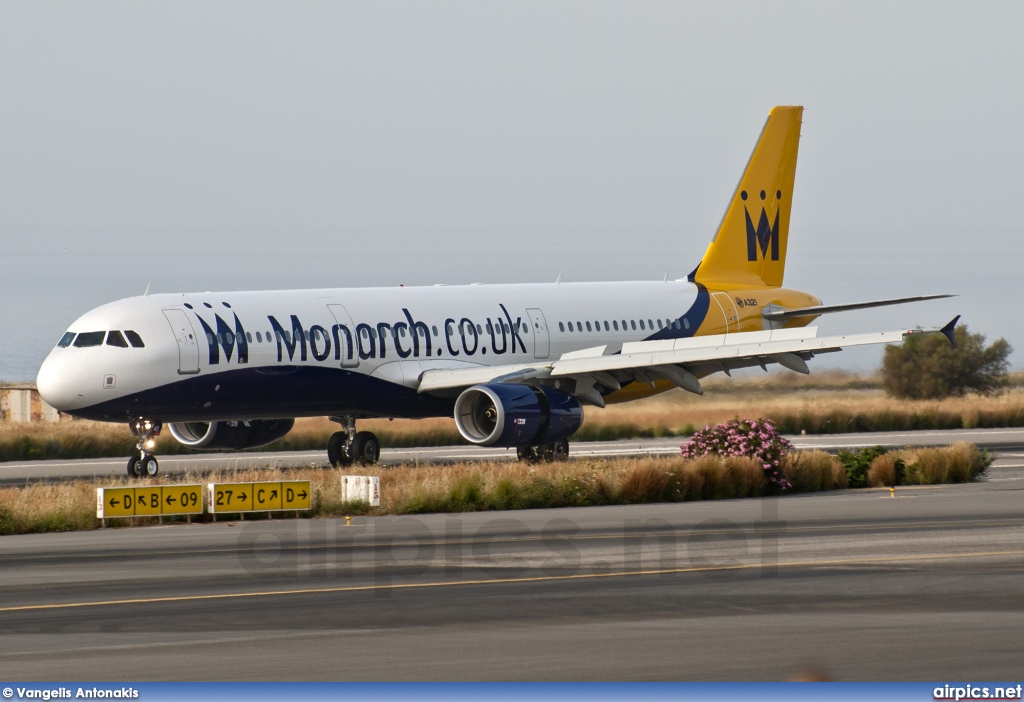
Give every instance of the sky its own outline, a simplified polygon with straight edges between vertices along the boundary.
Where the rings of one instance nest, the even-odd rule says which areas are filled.
[[[1023,305],[1013,292],[1024,257],[1019,201],[1024,185],[1022,3],[642,2],[3,2],[0,13],[0,379],[28,380],[69,323],[95,305],[150,290],[155,292],[482,282],[656,279],[682,277],[695,266],[714,233],[771,105],[805,105],[785,283],[833,303],[947,291],[957,299],[823,317],[818,326],[827,334],[943,324],[959,312],[972,331],[1011,341],[1013,367],[1024,367]],[[817,366],[872,370],[882,358],[878,348],[831,355]]]

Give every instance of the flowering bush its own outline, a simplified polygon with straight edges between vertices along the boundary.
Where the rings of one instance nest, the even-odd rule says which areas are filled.
[[[725,423],[721,423],[713,427],[709,425],[702,430],[695,432],[689,441],[681,446],[681,453],[684,458],[692,459],[713,454],[724,456],[746,456],[757,460],[762,466],[766,476],[773,486],[777,486],[781,490],[786,490],[792,487],[781,466],[782,459],[793,447],[791,443],[781,436],[771,420],[762,418],[755,420],[741,419],[737,417]]]

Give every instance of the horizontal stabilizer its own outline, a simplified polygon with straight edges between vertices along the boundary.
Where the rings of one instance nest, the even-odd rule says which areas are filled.
[[[833,305],[824,305],[787,309],[781,309],[767,310],[762,313],[763,318],[770,321],[779,321],[799,317],[815,316],[828,313],[848,311],[893,305],[902,304],[912,302],[953,297],[956,295],[946,294],[935,294],[902,298]]]

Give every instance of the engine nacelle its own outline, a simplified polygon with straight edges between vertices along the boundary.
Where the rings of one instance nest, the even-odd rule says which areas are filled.
[[[205,422],[181,422],[168,424],[170,431],[176,440],[191,448],[202,448],[210,450],[237,450],[262,446],[284,437],[294,425],[294,419],[252,420]]]
[[[484,446],[516,447],[547,444],[569,437],[578,430],[583,421],[583,410],[580,402],[570,395],[545,387],[533,387],[515,384],[476,385],[462,392],[455,403],[455,421],[462,436],[471,443]]]

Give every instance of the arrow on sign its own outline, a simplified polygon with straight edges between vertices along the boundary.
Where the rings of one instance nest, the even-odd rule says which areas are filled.
[[[278,494],[278,491],[276,490],[272,490],[271,492],[270,499],[272,500],[276,498]]]
[[[112,498],[111,497],[110,504],[111,506],[115,506],[119,504],[120,502],[119,500]]]
[[[307,495],[306,491],[304,490],[303,492],[299,493],[299,497],[303,499],[305,499]]]
[[[167,504],[172,504],[176,501],[174,496],[173,495],[169,495],[166,499]]]

